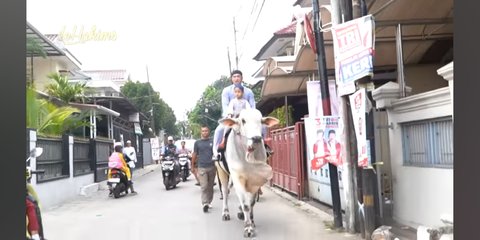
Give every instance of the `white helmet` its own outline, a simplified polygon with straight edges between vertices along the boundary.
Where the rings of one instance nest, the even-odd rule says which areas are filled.
[[[174,140],[172,136],[169,136],[168,139],[169,142],[170,140],[173,141]]]

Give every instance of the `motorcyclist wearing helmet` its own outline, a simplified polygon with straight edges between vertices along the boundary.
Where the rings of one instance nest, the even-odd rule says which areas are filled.
[[[127,178],[129,187],[132,194],[134,194],[138,193],[134,190],[133,186],[133,182],[131,180],[131,173],[129,168],[125,160],[125,158],[123,154],[123,147],[122,143],[118,142],[114,144],[114,151],[109,158],[109,169],[107,175],[108,178],[111,178],[111,170],[114,168],[118,169],[124,172]],[[115,162],[119,161],[118,162],[120,163],[113,163]]]
[[[171,136],[169,136],[167,140],[168,140],[168,143],[166,147],[165,146],[164,156],[175,156],[177,152],[177,148],[173,141],[174,141],[173,137]]]
[[[174,140],[172,136],[170,136],[166,139],[168,140],[168,144],[165,146],[164,157],[169,156],[171,157],[175,164],[174,167],[175,175],[176,173],[177,177],[180,171],[180,167],[177,156],[178,156],[177,151],[177,147],[174,143]]]

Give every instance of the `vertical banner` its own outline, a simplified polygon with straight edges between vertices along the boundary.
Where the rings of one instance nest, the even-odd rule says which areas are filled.
[[[355,92],[355,81],[363,77],[373,75],[373,67],[374,45],[375,37],[374,30],[375,28],[373,15],[367,15],[332,27],[332,32],[334,48],[335,64],[335,70],[338,87],[338,92],[341,97]]]
[[[371,166],[369,156],[369,151],[368,153],[369,148],[366,135],[366,121],[365,117],[367,100],[366,99],[366,89],[362,88],[350,96],[349,96],[355,132],[357,141],[358,159],[358,167],[366,167]]]
[[[320,90],[320,81],[307,81],[307,95],[308,107],[309,117],[320,117],[324,115],[323,113],[322,98]],[[331,109],[331,116],[339,116],[339,98],[337,95],[336,83],[335,80],[329,80],[328,84],[329,84],[330,103]]]
[[[157,138],[150,138],[151,145],[152,159],[154,161],[160,160],[160,155],[161,155],[160,151],[161,151],[159,139]]]
[[[305,120],[307,151],[307,163],[309,171],[314,174],[309,177],[314,178],[316,177],[321,175],[316,173],[327,163],[331,163],[339,167],[343,164],[343,159],[341,152],[343,145],[340,141],[340,117],[324,116],[325,117],[309,118],[304,119]]]

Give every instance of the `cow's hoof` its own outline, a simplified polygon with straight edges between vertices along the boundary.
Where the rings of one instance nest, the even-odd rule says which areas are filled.
[[[230,219],[230,215],[228,214],[223,214],[222,216],[222,220],[225,221],[229,221]]]
[[[244,230],[244,236],[245,238],[249,238],[254,237],[254,231],[252,227],[246,227]]]
[[[239,220],[244,220],[244,213],[243,212],[239,212],[238,214],[237,212],[237,216]]]

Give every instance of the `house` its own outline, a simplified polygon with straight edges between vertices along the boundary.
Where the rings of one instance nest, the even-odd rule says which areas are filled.
[[[384,164],[376,166],[377,173],[378,203],[377,215],[383,220],[391,219],[401,224],[415,228],[421,225],[440,225],[440,215],[444,213],[453,214],[453,177],[452,118],[453,46],[453,0],[439,2],[431,0],[418,1],[412,0],[404,1],[367,1],[368,13],[375,16],[375,46],[374,75],[367,87],[374,106],[372,132],[371,140],[373,141],[376,161]],[[289,123],[292,132],[294,124],[301,121],[302,117],[309,114],[306,108],[306,82],[318,79],[316,57],[306,38],[302,19],[298,18],[293,56],[268,56],[260,72],[264,77],[261,101],[256,105],[265,115],[274,109],[288,104],[294,106],[295,112],[294,117],[295,123]],[[310,180],[309,172],[305,171],[287,177],[294,178],[307,186],[305,190],[307,196],[331,205],[329,188],[325,189],[326,184]],[[334,52],[331,32],[323,31],[328,80],[335,80]],[[321,21],[325,27],[331,22],[330,1],[320,1]],[[267,42],[261,52],[274,52],[279,47]],[[294,4],[303,7],[310,7],[312,2],[299,0]],[[301,193],[297,186],[291,187],[287,185],[281,186],[296,193]],[[298,159],[292,158],[287,161],[304,161],[299,154]],[[312,12],[306,11],[312,25]],[[401,46],[403,54],[397,54],[397,49]],[[302,153],[304,145],[294,151]],[[291,163],[301,168],[302,164]],[[440,192],[438,186],[442,186]]]
[[[26,29],[26,34],[28,39],[33,39],[45,53],[47,57],[43,57],[37,52],[32,51],[27,53],[27,77],[26,75],[27,82],[33,83],[36,89],[43,92],[51,81],[47,76],[51,73],[62,73],[71,76],[75,76],[77,71],[81,69],[81,63],[71,52],[66,49],[58,38],[53,35],[45,35],[40,32],[31,24],[27,20]]]

